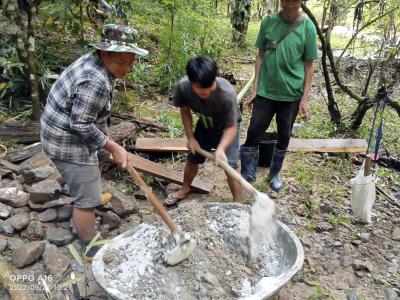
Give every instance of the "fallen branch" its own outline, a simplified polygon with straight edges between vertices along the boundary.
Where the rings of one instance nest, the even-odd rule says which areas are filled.
[[[254,81],[255,77],[255,73],[254,72],[250,79],[244,87],[239,93],[237,96],[237,101],[239,104],[246,93],[247,93],[251,86]]]
[[[128,120],[140,125],[143,125],[153,127],[161,130],[162,131],[168,131],[168,129],[165,125],[159,124],[153,121],[147,120],[142,118],[138,118],[130,115],[128,114],[113,112],[112,111],[111,116],[117,118],[124,120]]]
[[[376,190],[387,198],[388,201],[393,205],[398,206],[396,207],[400,208],[400,203],[398,203],[396,198],[387,192],[382,188],[380,186],[376,185]]]

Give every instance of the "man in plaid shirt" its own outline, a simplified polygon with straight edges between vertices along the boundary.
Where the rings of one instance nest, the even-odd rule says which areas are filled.
[[[101,186],[99,164],[99,160],[106,158],[106,154],[111,153],[115,161],[123,168],[127,166],[128,155],[127,151],[108,137],[107,120],[110,114],[113,95],[113,85],[115,78],[123,78],[132,66],[136,55],[145,56],[149,52],[136,46],[137,31],[122,25],[107,24],[103,26],[102,38],[100,42],[90,45],[98,50],[81,57],[64,70],[50,91],[44,111],[41,118],[41,140],[43,149],[47,156],[51,158],[68,186],[74,201],[73,217],[74,225],[83,245],[86,246],[95,235],[95,219],[94,208],[101,203]],[[93,257],[99,247],[93,247],[87,254],[88,258]]]

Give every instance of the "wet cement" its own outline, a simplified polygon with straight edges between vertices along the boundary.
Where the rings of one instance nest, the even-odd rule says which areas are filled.
[[[125,238],[115,243],[107,245],[102,253],[105,266],[104,277],[113,288],[119,292],[119,299],[232,299],[244,297],[252,294],[254,285],[263,277],[277,275],[281,269],[279,265],[283,258],[281,250],[274,241],[269,241],[260,242],[255,245],[257,256],[252,258],[252,263],[248,265],[249,247],[249,232],[250,224],[249,215],[250,207],[231,203],[227,204],[211,203],[200,205],[195,200],[181,205],[171,214],[174,220],[180,225],[184,232],[188,233],[197,240],[197,247],[189,258],[176,266],[169,266],[165,264],[163,257],[166,249],[170,244],[169,231],[163,223],[144,223],[125,234]]]

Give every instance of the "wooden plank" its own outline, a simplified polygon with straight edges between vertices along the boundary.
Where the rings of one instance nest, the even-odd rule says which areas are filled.
[[[365,152],[367,148],[367,142],[363,139],[303,139],[291,138],[288,151],[295,152],[331,152],[336,153],[340,152],[353,153],[358,153]],[[187,141],[186,138],[175,138],[171,139],[155,138],[138,138],[136,142],[135,146],[138,151],[159,152],[188,152],[186,145]]]
[[[359,153],[367,151],[367,142],[363,139],[303,139],[291,138],[288,151],[295,152],[324,152],[337,153],[341,152],[350,153]]]
[[[7,161],[0,159],[0,165],[1,165],[5,168],[10,170],[16,173],[18,173],[21,169],[21,167],[17,165],[11,163]]]
[[[129,161],[132,166],[139,171],[165,180],[171,182],[182,185],[183,183],[183,173],[172,170],[165,167],[152,161],[146,159],[134,154],[129,153]],[[194,191],[204,193],[209,193],[213,189],[214,185],[208,181],[202,180],[195,178],[191,186]]]
[[[12,163],[18,163],[31,157],[41,152],[42,151],[42,147],[40,142],[38,142],[28,146],[10,150],[5,157],[5,159]]]
[[[153,152],[188,152],[187,143],[187,138],[137,138],[136,142],[135,147],[138,151]]]

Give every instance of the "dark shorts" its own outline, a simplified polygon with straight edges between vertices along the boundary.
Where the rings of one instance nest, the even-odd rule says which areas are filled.
[[[211,130],[206,129],[198,121],[194,132],[194,136],[198,142],[201,148],[208,151],[215,149],[218,145],[224,132],[218,132]],[[228,160],[229,165],[234,168],[238,168],[239,150],[240,122],[238,123],[238,128],[237,133],[232,143],[226,151],[226,155]],[[187,160],[192,163],[198,164],[202,164],[205,162],[205,158],[197,153],[193,154],[189,152]]]

